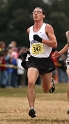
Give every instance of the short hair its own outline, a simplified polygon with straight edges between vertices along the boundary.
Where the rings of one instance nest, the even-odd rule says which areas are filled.
[[[41,7],[37,7],[35,8],[40,8],[42,11],[43,15],[47,15],[46,14],[45,10]]]

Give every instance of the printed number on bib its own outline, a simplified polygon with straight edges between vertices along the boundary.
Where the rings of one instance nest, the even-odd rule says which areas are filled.
[[[42,43],[35,43],[37,44],[32,44],[32,54],[40,54],[44,53],[44,47]]]

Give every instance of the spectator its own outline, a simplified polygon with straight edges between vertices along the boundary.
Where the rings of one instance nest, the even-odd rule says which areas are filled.
[[[13,69],[12,67],[8,67],[13,63],[11,63],[11,59],[9,55],[8,54],[5,58],[7,66],[7,72],[8,76],[7,87],[10,88],[11,88],[12,75]]]
[[[18,80],[18,86],[21,87],[22,85],[22,77],[24,73],[24,68],[21,66],[22,58],[20,55],[17,59],[17,68]]]
[[[4,56],[4,52],[2,50],[0,53],[0,86],[2,87],[6,87],[7,86],[7,82],[8,78],[6,67],[6,62]]]
[[[12,87],[18,87],[18,82],[17,69],[17,60],[18,56],[17,58],[17,53],[13,54],[11,52],[11,64],[13,65],[12,72],[12,79],[11,83]]]

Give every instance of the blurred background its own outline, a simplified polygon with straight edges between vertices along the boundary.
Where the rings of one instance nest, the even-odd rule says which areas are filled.
[[[56,49],[61,49],[66,43],[65,33],[68,29],[69,31],[69,0],[29,0],[31,1],[27,0],[0,0],[0,41],[4,41],[7,45],[8,43],[9,45],[10,41],[14,40],[16,41],[18,45],[23,45],[27,47],[28,45],[28,37],[26,31],[27,28],[33,24],[32,17],[32,12],[35,7],[39,6],[44,8],[46,12],[46,17],[44,21],[46,22],[44,23],[48,23],[51,24],[54,28],[55,33],[57,38],[58,44],[58,48]]]
[[[29,0],[0,0],[0,52],[1,50],[0,57],[0,86],[3,87],[10,86],[10,81],[7,84],[8,77],[6,73],[6,79],[2,84],[2,79],[3,81],[4,77],[2,77],[2,71],[7,70],[7,68],[3,68],[5,64],[13,64],[14,66],[13,68],[18,67],[17,63],[11,60],[17,59],[21,59],[22,61],[22,58],[19,58],[19,56],[22,52],[26,52],[28,47],[29,47],[28,35],[26,31],[29,26],[33,25],[32,14],[33,9],[38,6],[39,6],[45,9],[46,13],[46,17],[44,21],[46,23],[48,23],[52,25],[54,29],[58,44],[58,46],[56,50],[59,50],[63,48],[66,43],[65,31],[69,30],[69,0]],[[57,63],[56,66],[56,70],[53,74],[53,76],[57,83],[58,82],[67,82],[67,78],[65,62],[66,58],[66,53],[58,59],[55,63]],[[13,83],[11,86],[15,87],[23,85],[17,82],[16,82],[15,86]],[[21,70],[24,72],[19,73],[19,77],[24,74],[24,73],[26,74],[25,70]],[[59,71],[63,71],[60,73],[58,73],[58,69]],[[39,81],[37,84],[40,84],[40,78]],[[11,73],[13,73],[12,69],[10,72]],[[62,77],[62,75],[64,77],[64,81]],[[28,82],[23,82],[26,83],[25,85],[27,85],[27,83]],[[28,78],[26,76],[26,78],[24,81]],[[15,73],[16,71],[17,73],[17,68],[16,69]],[[55,50],[51,51],[54,52]],[[15,77],[17,77],[16,80],[18,77],[18,76]],[[21,80],[21,79],[17,79],[19,80]],[[11,54],[12,53],[13,51],[13,54]],[[59,75],[62,74],[61,76]],[[11,55],[10,57],[10,53]],[[61,73],[63,72],[63,74]],[[16,74],[18,75],[18,73]],[[56,77],[55,75],[56,73]],[[8,78],[10,79],[10,77]],[[8,49],[5,49],[6,48]],[[11,67],[10,68],[11,70]],[[10,75],[11,77],[11,74]]]

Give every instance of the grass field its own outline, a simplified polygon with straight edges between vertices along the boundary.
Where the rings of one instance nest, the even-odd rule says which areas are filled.
[[[43,93],[41,86],[36,86],[35,88],[36,92],[36,96],[35,105],[36,113],[37,117],[33,119],[28,116],[29,105],[28,104],[27,96],[26,91],[27,93],[27,87],[19,88],[11,88],[13,89],[3,88],[5,89],[0,88],[0,124],[69,124],[69,115],[67,114],[67,110],[69,106],[69,104],[67,100],[67,93],[66,95],[67,89],[67,82],[65,85],[65,83],[63,84],[56,84],[56,89],[54,93],[53,94],[47,93],[48,94]]]

